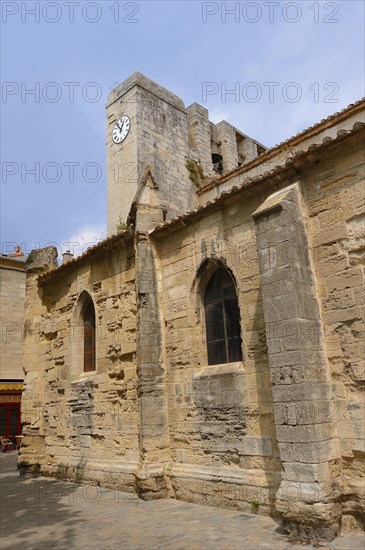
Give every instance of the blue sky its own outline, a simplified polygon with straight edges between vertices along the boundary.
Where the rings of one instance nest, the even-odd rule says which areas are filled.
[[[272,146],[364,96],[364,5],[362,1],[236,2],[160,1],[68,1],[19,2],[2,0],[1,75],[2,79],[1,122],[1,230],[2,252],[9,253],[14,243],[21,243],[28,253],[32,248],[54,243],[64,252],[68,242],[80,242],[79,252],[85,244],[106,236],[105,103],[111,87],[138,70],[180,96],[186,105],[196,102],[208,107],[212,121],[225,119],[247,134],[268,146]]]

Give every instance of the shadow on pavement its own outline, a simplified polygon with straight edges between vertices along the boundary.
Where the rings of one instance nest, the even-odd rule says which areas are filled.
[[[19,548],[34,550],[54,548],[74,548],[75,534],[77,527],[79,512],[70,507],[74,497],[74,487],[56,480],[40,479],[29,477],[21,477],[16,466],[17,452],[0,454],[1,473],[0,478],[1,500],[1,517],[0,526],[1,546],[2,550],[6,548],[14,548],[14,542],[19,542]]]

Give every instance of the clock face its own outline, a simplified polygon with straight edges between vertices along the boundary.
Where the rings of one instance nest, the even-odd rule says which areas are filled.
[[[116,143],[120,143],[124,141],[127,136],[129,132],[130,126],[130,120],[128,116],[124,115],[117,121],[113,129],[112,136],[114,142]]]

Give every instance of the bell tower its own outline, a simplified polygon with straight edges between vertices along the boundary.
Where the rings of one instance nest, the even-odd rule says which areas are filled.
[[[196,205],[197,199],[186,166],[189,150],[188,113],[181,99],[141,74],[136,72],[111,92],[106,106],[107,122],[107,177],[108,207],[108,236],[116,233],[121,224],[126,224],[132,207],[141,195],[141,188],[146,180],[146,173],[150,174],[155,183],[154,196],[166,213],[166,219],[170,219],[189,210]]]

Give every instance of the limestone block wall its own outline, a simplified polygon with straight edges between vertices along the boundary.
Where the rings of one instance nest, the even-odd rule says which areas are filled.
[[[340,526],[341,507],[339,503],[341,481],[337,423],[334,415],[329,415],[333,402],[333,388],[325,353],[316,283],[311,264],[306,226],[307,216],[299,181],[270,195],[262,205],[253,213],[260,264],[262,298],[267,340],[274,409],[274,417],[282,464],[282,481],[276,497],[276,507],[282,516],[285,530],[302,538],[332,539],[338,533]],[[301,252],[295,257],[288,252],[292,249]]]
[[[137,169],[138,165],[137,146],[138,139],[137,128],[137,103],[136,99],[137,89],[134,87],[126,92],[122,100],[117,97],[113,99],[107,107],[106,112],[106,144],[107,166],[107,213],[108,235],[112,235],[117,233],[119,223],[125,223],[141,177],[138,173]],[[114,143],[112,139],[112,132],[116,122],[124,115],[128,116],[130,120],[130,129],[126,140],[120,144]]]
[[[153,240],[160,263],[159,277],[160,297],[165,325],[165,357],[167,372],[170,443],[173,463],[170,474],[177,498],[248,509],[257,499],[260,511],[278,511],[274,498],[301,500],[302,512],[288,508],[292,532],[303,522],[302,536],[331,539],[340,527],[363,525],[364,505],[364,341],[363,297],[364,237],[364,161],[361,139],[354,137],[331,147],[316,163],[303,165],[300,171],[301,214],[292,213],[293,228],[289,227],[285,215],[275,231],[281,245],[272,247],[272,257],[265,260],[276,265],[280,253],[284,271],[272,291],[281,295],[287,289],[288,295],[272,305],[271,317],[263,314],[262,288],[265,262],[260,266],[258,259],[259,243],[252,215],[275,191],[288,186],[298,176],[298,172],[279,183],[268,182],[239,199],[232,197],[222,207],[208,210],[204,216],[197,216],[174,231],[154,234]],[[230,270],[236,281],[240,308],[243,354],[243,362],[219,366],[208,366],[201,292],[212,262],[221,262]],[[317,397],[308,386],[301,399],[300,372],[313,384],[323,387]],[[287,332],[277,335],[275,316],[281,312],[283,325],[290,325]],[[270,346],[276,356],[271,381],[268,352]],[[291,362],[299,345],[299,370]],[[285,465],[285,490],[277,493]],[[288,400],[279,416],[278,400]],[[304,464],[288,469],[284,463],[297,462]],[[294,234],[299,228],[302,233],[299,240]],[[267,238],[276,238],[268,230]],[[285,286],[285,272],[290,286]],[[309,374],[317,371],[316,380]],[[296,280],[295,269],[301,276]]]
[[[144,175],[147,166],[151,166],[153,175],[160,191],[161,203],[167,207],[167,219],[171,219],[177,215],[184,213],[197,204],[194,187],[189,178],[186,162],[189,155],[188,128],[188,118],[186,110],[170,104],[141,87],[137,88],[138,112],[138,173]]]
[[[365,513],[365,404],[364,397],[365,369],[364,365],[365,347],[364,300],[365,230],[364,158],[363,142],[358,140],[343,144],[321,159],[321,166],[327,167],[319,180],[315,169],[305,172],[303,180],[305,185],[311,240],[313,262],[321,306],[326,348],[334,389],[335,397],[330,413],[338,423],[342,463],[342,494],[343,524],[355,525],[359,522],[362,526]]]
[[[174,490],[177,498],[214,505],[239,508],[251,512],[258,507],[261,513],[274,512],[274,500],[281,478],[281,466],[275,430],[264,321],[260,296],[260,281],[254,230],[251,214],[263,199],[260,193],[255,196],[232,204],[193,223],[163,239],[154,240],[160,263],[160,276],[161,300],[165,325],[165,351],[168,385],[168,406],[171,452],[174,463],[170,473]],[[223,263],[231,272],[236,282],[241,315],[243,361],[219,366],[208,366],[202,294],[215,260]]]
[[[223,171],[228,172],[234,169],[238,166],[238,145],[237,145],[235,129],[231,125],[224,120],[216,125],[216,132],[217,138],[221,144],[220,148],[223,158]]]
[[[0,319],[1,334],[0,351],[1,360],[0,375],[0,379],[9,379],[22,380],[24,375],[22,367],[22,349],[25,297],[25,278],[24,263],[16,260],[11,260],[4,258],[0,258],[0,294],[1,298]]]
[[[211,142],[212,138],[212,124],[209,120],[208,110],[196,103],[194,103],[187,108],[189,129],[189,144],[190,148],[189,155],[191,159],[199,162],[202,167],[203,171],[206,176],[214,176],[212,161],[212,146]]]
[[[71,479],[88,480],[133,491],[135,474],[139,463],[139,417],[137,395],[136,356],[136,309],[134,254],[133,243],[109,250],[101,257],[85,260],[73,268],[68,264],[67,271],[38,286],[37,274],[28,274],[27,313],[27,333],[25,344],[27,371],[22,409],[24,423],[24,446],[21,451],[20,464],[24,466],[39,467],[44,474],[57,475]],[[74,353],[75,345],[83,346],[83,335],[77,317],[79,299],[86,291],[93,299],[96,315],[96,371],[83,373],[83,358]]]
[[[151,172],[160,192],[160,203],[166,206],[168,219],[186,212],[198,202],[186,165],[189,154],[188,115],[182,100],[170,92],[139,73],[135,73],[111,93],[107,107],[107,149],[108,183],[108,235],[115,233],[118,222],[126,223],[130,209],[147,169]],[[130,131],[123,143],[115,144],[112,139],[112,130],[117,120],[125,114],[130,118]]]

